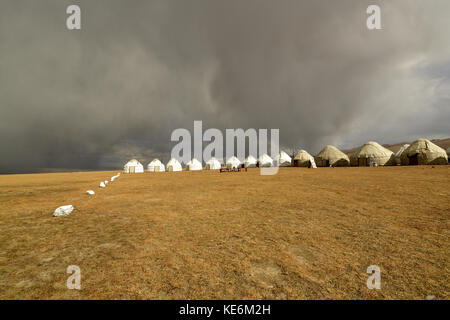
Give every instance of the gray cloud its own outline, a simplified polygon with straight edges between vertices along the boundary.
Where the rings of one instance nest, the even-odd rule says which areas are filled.
[[[315,153],[325,144],[336,144],[341,147],[351,147],[369,140],[387,143],[413,139],[420,136],[441,137],[449,135],[450,43],[448,39],[450,1],[361,1],[239,0],[139,1],[9,1],[1,1],[0,17],[0,169],[52,167],[93,168],[119,167],[125,159],[134,156],[149,162],[155,156],[168,158],[171,149],[170,134],[177,127],[192,129],[194,120],[203,120],[203,128],[280,128],[281,145],[308,149]],[[370,32],[365,26],[365,8],[374,2],[381,5],[383,30]],[[82,31],[70,31],[65,28],[66,6],[75,3],[80,4],[82,11]]]

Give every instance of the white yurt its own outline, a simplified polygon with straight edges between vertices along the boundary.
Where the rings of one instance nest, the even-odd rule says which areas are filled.
[[[205,169],[208,170],[217,170],[221,169],[221,164],[217,159],[213,157],[214,158],[212,158],[206,162],[206,166]]]
[[[269,167],[273,166],[273,161],[271,157],[265,153],[259,157],[258,161],[259,167]]]
[[[275,158],[275,163],[279,164],[278,165],[278,166],[283,167],[291,166],[291,162],[292,160],[290,156],[285,152],[284,151],[280,151],[280,152]]]
[[[137,160],[135,159],[133,159],[129,161],[124,165],[124,173],[142,173],[144,172],[144,168],[142,164]]]
[[[171,159],[170,159],[166,166],[166,170],[170,172],[181,171],[182,171],[182,167],[180,163],[177,159],[173,158]]]
[[[195,171],[202,170],[203,168],[201,162],[199,161],[195,158],[192,159],[192,160],[187,163],[186,168],[187,171]]]
[[[239,167],[241,163],[239,159],[237,157],[233,156],[229,158],[226,163],[227,168],[234,169],[239,168]]]
[[[404,151],[411,145],[409,144],[404,144],[397,152],[396,151],[394,155],[395,159],[395,163],[398,165],[402,164],[401,163],[401,156]]]
[[[257,159],[251,155],[250,155],[245,159],[244,164],[245,168],[255,168],[257,164]]]
[[[165,167],[163,163],[158,159],[154,159],[148,164],[147,169],[148,172],[163,172],[165,171]]]

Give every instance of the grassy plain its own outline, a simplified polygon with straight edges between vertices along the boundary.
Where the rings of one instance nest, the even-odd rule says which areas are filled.
[[[0,176],[0,299],[424,299],[428,294],[440,299],[450,299],[450,166],[420,166],[415,167],[340,168],[282,168],[275,176],[261,176],[257,168],[241,173],[220,173],[216,171],[124,174],[104,189],[98,187],[100,181],[108,179],[118,171],[7,175]],[[68,290],[66,286],[66,269],[70,264],[81,267],[81,290]],[[369,290],[366,286],[368,265],[378,265],[381,269],[381,290]],[[75,211],[68,217],[51,217],[56,207],[67,204],[74,205]],[[93,197],[84,193],[89,188],[97,192]]]

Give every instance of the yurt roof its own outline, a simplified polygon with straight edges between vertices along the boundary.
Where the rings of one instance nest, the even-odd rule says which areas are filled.
[[[180,164],[180,162],[175,158],[171,158],[167,164],[168,166],[171,165],[176,164]]]
[[[257,160],[254,156],[250,155],[244,160],[247,162],[255,162],[255,164]]]
[[[447,153],[446,151],[429,140],[427,139],[422,138],[415,141],[404,151],[407,156],[409,156],[413,155],[417,153],[421,153],[424,151],[431,153],[446,155]]]
[[[344,159],[349,160],[348,156],[344,153],[334,146],[330,145],[326,145],[316,156],[316,157],[324,159],[330,159],[328,160],[337,159]]]
[[[149,163],[152,165],[160,165],[163,163],[158,159],[154,159]]]
[[[269,162],[273,161],[271,157],[266,153],[265,153],[259,157],[259,161],[262,162]]]
[[[306,151],[304,150],[299,150],[295,155],[293,159],[296,160],[300,160],[309,161],[312,156]]]
[[[237,162],[240,163],[240,160],[235,156],[230,157],[227,161],[227,163],[231,163],[235,162],[233,163]]]
[[[359,148],[352,156],[357,157],[375,157],[373,158],[380,157],[388,157],[392,156],[393,152],[390,150],[382,146],[378,143],[373,141],[369,141]]]
[[[284,159],[282,158],[286,159],[291,160],[291,158],[285,151],[281,150],[279,153],[278,157],[281,159]]]
[[[128,165],[141,165],[141,164],[138,160],[134,159],[132,159],[128,161],[127,164]]]
[[[199,162],[196,158],[192,158],[191,162],[190,160],[187,165],[191,165],[195,164],[196,165],[200,164],[201,166],[200,160]]]

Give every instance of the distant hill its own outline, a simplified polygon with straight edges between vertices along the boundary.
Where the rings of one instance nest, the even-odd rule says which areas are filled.
[[[445,150],[450,147],[450,138],[445,138],[447,139],[433,139],[429,141],[433,141],[432,142]],[[414,141],[409,141],[411,142],[404,142],[393,144],[383,144],[384,147],[394,152],[398,151],[404,144],[410,144]],[[349,155],[356,151],[359,147],[355,147],[355,148],[344,150],[341,151],[345,153],[345,154]]]

